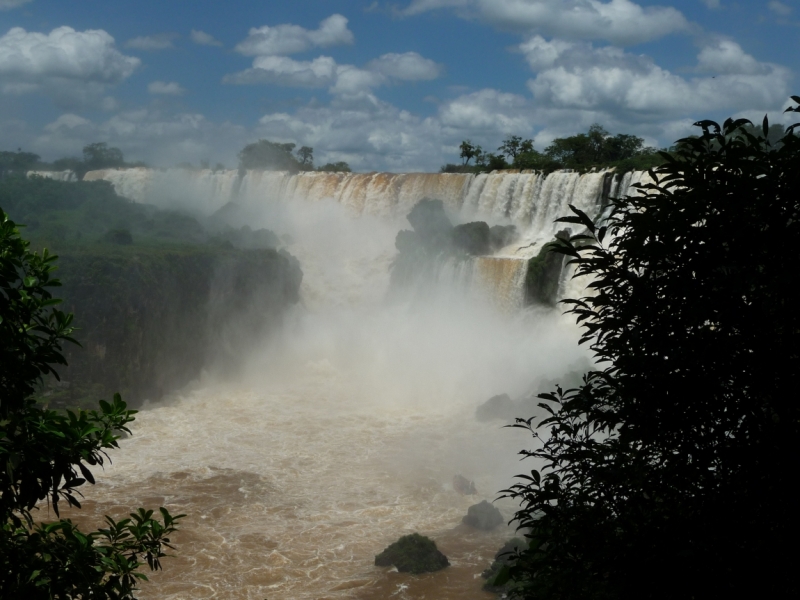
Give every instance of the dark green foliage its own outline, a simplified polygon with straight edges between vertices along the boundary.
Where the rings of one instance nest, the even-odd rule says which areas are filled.
[[[86,171],[121,167],[125,165],[124,157],[122,151],[118,148],[110,147],[104,142],[88,144],[83,149],[83,170]]]
[[[257,142],[247,145],[238,154],[240,171],[249,170],[275,170],[288,171],[292,173],[312,169],[313,148],[304,146],[298,151],[299,159],[292,154],[296,145],[292,143],[277,143],[262,139]]]
[[[475,528],[488,531],[493,529],[502,524],[504,520],[499,510],[492,504],[483,499],[483,501],[468,508],[468,514],[461,519],[463,523]]]
[[[33,153],[24,152],[20,149],[16,152],[0,151],[0,179],[10,174],[24,175],[30,170],[36,167],[40,160],[40,156]]]
[[[515,554],[525,549],[527,544],[525,540],[515,537],[504,544],[496,554],[495,558],[490,567],[483,571],[481,575],[486,581],[483,587],[484,590],[499,594],[508,592],[513,583],[510,579],[509,570],[516,562]]]
[[[133,243],[133,239],[129,230],[125,229],[112,229],[107,232],[104,237],[104,240],[110,243],[120,245],[129,245]]]
[[[409,572],[413,574],[418,574],[437,571],[449,566],[449,562],[444,554],[438,550],[434,541],[417,533],[414,533],[403,537],[389,546],[382,552],[375,557],[375,566],[395,566],[399,572]]]
[[[0,209],[0,348],[2,363],[0,374],[0,503],[0,598],[90,598],[131,599],[139,581],[147,577],[139,571],[145,561],[152,570],[159,569],[177,519],[161,508],[162,521],[152,518],[154,512],[141,509],[119,524],[108,518],[108,528],[84,535],[69,520],[36,524],[33,516],[39,502],[46,501],[58,517],[60,501],[79,508],[80,486],[96,481],[89,467],[102,467],[110,449],[118,447],[118,432],[126,432],[134,414],[116,394],[112,403],[100,401],[100,410],[56,412],[39,406],[31,396],[46,376],[58,377],[53,366],[66,364],[61,345],[72,341],[72,316],[55,309],[60,301],[52,297],[49,289],[60,284],[51,277],[56,257],[43,251],[41,255],[29,253],[28,243],[19,236],[16,225]]]
[[[545,245],[540,251],[537,256],[529,260],[524,284],[525,290],[526,304],[539,304],[547,306],[555,306],[564,261],[563,256],[549,251],[551,246]],[[563,230],[556,234],[556,239],[569,237],[569,230]]]
[[[327,163],[324,165],[317,168],[318,171],[327,172],[344,172],[348,173],[352,171],[347,162],[341,161],[333,163]]]
[[[542,154],[534,148],[532,139],[523,140],[520,136],[509,136],[498,149],[498,154],[484,153],[480,146],[472,145],[468,139],[461,144],[461,156],[464,162],[461,166],[448,164],[442,167],[439,171],[449,173],[468,172],[477,173],[510,168],[548,172],[565,168],[586,171],[592,168],[604,168],[615,167],[620,174],[631,170],[646,170],[664,163],[665,157],[653,148],[646,147],[642,138],[626,134],[611,135],[600,124],[593,124],[588,132],[562,138],[555,138]],[[468,161],[475,157],[475,165],[470,167]]]
[[[791,128],[777,145],[766,141],[770,128],[766,118],[759,129],[745,129],[748,121],[698,122],[702,136],[681,140],[639,196],[612,200],[610,217],[597,223],[577,209],[562,221],[582,226],[585,231],[553,247],[576,263],[578,276],[591,276],[594,295],[566,302],[584,328],[582,343],[590,343],[601,370],[585,374],[583,386],[539,395],[549,416],[537,426],[545,430],[539,438],[532,419],[516,425],[533,430],[539,448],[522,453],[544,461],[544,470],[532,472],[506,492],[523,503],[515,519],[529,532],[530,547],[510,573],[519,584],[517,596],[541,599],[637,598],[787,598],[800,596],[796,570],[800,515],[797,508],[796,481],[800,466],[800,406],[797,401],[797,379],[800,374],[800,320],[796,305],[798,282],[795,241],[800,233],[800,142]]]
[[[490,254],[492,250],[490,234],[490,229],[487,223],[480,221],[458,225],[453,228],[451,234],[451,240],[454,247],[459,250],[473,256]]]

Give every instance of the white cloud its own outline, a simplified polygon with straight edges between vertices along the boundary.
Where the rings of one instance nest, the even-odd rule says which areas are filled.
[[[103,30],[90,30],[79,32],[69,27],[59,27],[48,34],[28,32],[21,28],[13,28],[0,38],[0,91],[7,94],[43,92],[62,105],[87,103],[100,98],[107,86],[116,84],[129,77],[140,64],[140,59],[121,54],[115,47],[113,37]]]
[[[553,108],[597,111],[634,122],[677,117],[688,112],[703,115],[713,111],[742,109],[748,106],[770,107],[781,103],[789,93],[790,70],[770,63],[761,63],[743,51],[736,43],[726,40],[717,41],[702,49],[698,57],[698,71],[713,72],[713,76],[684,78],[660,67],[648,57],[630,54],[613,47],[596,48],[585,42],[548,41],[536,36],[520,46],[537,75],[529,83],[536,105]]]
[[[398,80],[412,81],[419,80],[429,80],[436,79],[441,73],[443,68],[432,60],[423,57],[415,52],[407,52],[402,54],[394,53],[385,54],[367,64],[368,69]]]
[[[688,30],[691,26],[682,13],[674,8],[657,6],[643,7],[629,0],[569,0],[414,0],[402,13],[411,15],[442,8],[455,8],[460,15],[467,18],[478,18],[508,29],[569,39],[590,40],[604,40],[619,45],[630,45],[657,39],[669,34]]]
[[[456,135],[474,136],[482,134],[486,137],[498,137],[509,133],[522,134],[529,134],[533,129],[532,108],[528,100],[521,96],[490,89],[484,89],[479,91],[461,96],[443,105],[439,111],[439,118],[444,128]]]
[[[10,10],[28,3],[33,0],[0,0],[0,10]]]
[[[309,30],[296,25],[288,24],[273,26],[266,26],[250,29],[248,37],[237,45],[235,49],[240,53],[248,56],[269,55],[286,55],[305,51],[315,47],[326,47],[345,44],[353,44],[354,36],[347,26],[349,20],[342,15],[334,14],[321,22],[319,28],[315,30]]]
[[[227,76],[223,79],[223,83],[242,84],[273,84],[291,87],[326,87],[332,85],[336,79],[338,67],[336,63],[331,57],[321,56],[311,61],[297,61],[288,57],[280,56],[259,56],[254,59],[253,68]]]
[[[730,40],[721,39],[702,48],[698,56],[698,66],[700,71],[728,74],[741,74],[752,75],[769,73],[772,67],[769,63],[760,63],[753,57],[745,53],[737,43]]]
[[[181,162],[197,163],[201,160],[226,163],[233,167],[236,154],[245,144],[249,134],[243,127],[229,123],[215,123],[196,113],[165,114],[156,110],[144,109],[119,113],[103,121],[95,122],[74,114],[66,113],[44,127],[41,133],[27,140],[24,146],[48,159],[80,154],[83,145],[100,140],[123,150],[127,160],[143,160],[155,166],[171,166]]]
[[[232,84],[272,84],[290,87],[322,88],[327,87],[331,93],[350,96],[368,92],[376,87],[398,81],[428,80],[438,77],[442,68],[434,62],[414,52],[401,54],[386,54],[368,63],[365,68],[345,64],[340,65],[331,57],[321,56],[309,61],[300,61],[284,56],[265,55],[254,57],[253,67],[244,71],[225,76],[222,82]]]
[[[771,0],[768,4],[769,9],[781,16],[786,16],[790,15],[792,11],[792,7],[785,4],[776,0]]]
[[[205,32],[200,30],[196,30],[192,29],[190,35],[191,40],[195,43],[200,45],[215,46],[221,46],[223,45],[220,41],[216,40],[213,36]]]
[[[174,48],[173,41],[179,36],[174,33],[161,33],[149,36],[141,36],[130,39],[125,44],[126,47],[147,51],[156,51]]]
[[[176,82],[172,82],[152,81],[148,86],[148,93],[155,95],[180,95],[184,94],[186,90]]]

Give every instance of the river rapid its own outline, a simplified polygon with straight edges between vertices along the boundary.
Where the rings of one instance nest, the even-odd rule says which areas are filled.
[[[187,514],[173,539],[176,549],[138,595],[145,600],[201,599],[295,600],[328,598],[465,600],[494,597],[482,590],[482,573],[499,547],[514,534],[513,526],[482,533],[460,523],[470,505],[494,498],[514,481],[514,475],[536,467],[531,461],[520,463],[517,453],[534,442],[523,430],[503,428],[504,421],[477,422],[474,409],[494,394],[528,397],[545,378],[553,380],[584,359],[575,325],[554,310],[508,311],[492,301],[491,289],[476,293],[456,277],[442,280],[412,302],[387,302],[394,236],[403,223],[352,216],[339,207],[318,205],[281,229],[303,269],[302,301],[286,318],[283,328],[253,346],[240,348],[241,364],[235,372],[222,374],[210,369],[198,380],[161,403],[146,404],[104,470],[95,474],[99,483],[87,489],[83,509],[65,514],[88,527],[102,526],[102,514],[120,518],[140,506]],[[416,576],[374,566],[374,556],[402,535],[416,532],[433,538],[452,565],[439,573]],[[460,474],[474,481],[479,494],[465,497],[452,488],[453,477]],[[495,502],[508,520],[516,506],[508,499]]]

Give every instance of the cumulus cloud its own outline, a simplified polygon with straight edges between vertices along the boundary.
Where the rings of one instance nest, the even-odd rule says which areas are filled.
[[[367,64],[367,68],[391,78],[408,81],[437,79],[441,73],[443,68],[432,60],[423,57],[415,52],[399,53],[387,53]]]
[[[48,34],[29,32],[21,28],[13,28],[0,38],[0,91],[7,94],[21,94],[35,92],[43,92],[61,104],[79,104],[100,98],[107,86],[116,84],[129,77],[140,64],[139,58],[124,55],[115,48],[114,38],[102,30],[77,31],[69,27],[59,27]]]
[[[149,36],[141,36],[130,39],[125,44],[126,47],[147,51],[156,51],[169,49],[174,47],[173,42],[178,36],[176,33],[161,33]]]
[[[49,159],[63,156],[78,155],[84,145],[99,140],[107,141],[111,146],[120,147],[128,160],[142,160],[156,166],[170,166],[182,162],[197,162],[204,160],[232,165],[237,152],[245,145],[249,132],[243,127],[226,122],[217,124],[196,113],[185,113],[171,114],[149,109],[142,109],[122,112],[102,121],[93,121],[71,113],[65,113],[44,127],[40,133],[25,142],[25,147]]]
[[[536,104],[547,107],[602,111],[620,118],[624,116],[631,120],[663,119],[693,111],[706,114],[710,111],[740,109],[749,106],[771,107],[782,102],[789,92],[790,71],[778,65],[760,62],[744,52],[737,43],[727,40],[719,40],[702,49],[699,53],[697,71],[715,73],[711,76],[684,78],[658,66],[649,57],[631,54],[614,47],[596,48],[585,42],[546,41],[538,35],[519,46],[538,75],[528,83]]]
[[[315,47],[328,47],[336,45],[350,44],[354,43],[354,36],[347,26],[349,20],[340,14],[334,14],[321,22],[319,28],[315,30],[309,30],[293,24],[285,24],[274,26],[266,26],[250,29],[248,37],[235,47],[236,51],[247,56],[270,55],[284,55],[302,52]]]
[[[604,40],[619,45],[630,45],[657,39],[672,33],[689,30],[690,25],[682,13],[674,8],[657,6],[643,7],[629,0],[609,0],[605,2],[598,0],[414,0],[401,13],[412,15],[436,9],[453,8],[462,16],[468,18],[478,18],[508,29],[569,39],[592,40]]]
[[[205,32],[200,30],[196,30],[192,29],[190,35],[191,40],[195,43],[199,45],[214,46],[221,46],[223,45],[220,41],[216,40],[213,36]]]
[[[180,95],[184,94],[186,90],[176,82],[172,82],[152,81],[148,86],[148,93],[155,95]]]
[[[0,10],[9,10],[23,5],[28,3],[33,0],[0,0]]]
[[[232,84],[271,84],[292,87],[323,88],[327,87],[331,93],[342,95],[355,95],[368,92],[376,87],[400,81],[429,80],[438,77],[442,70],[441,66],[415,52],[401,54],[386,54],[370,62],[363,68],[345,64],[337,64],[332,57],[322,56],[310,61],[300,61],[284,56],[265,55],[255,57],[252,68],[225,76],[222,82]]]
[[[321,56],[311,61],[299,61],[283,56],[259,56],[254,59],[253,68],[237,73],[225,76],[222,82],[234,84],[273,84],[291,87],[326,87],[333,84],[337,75],[338,66],[332,58],[325,56]]]

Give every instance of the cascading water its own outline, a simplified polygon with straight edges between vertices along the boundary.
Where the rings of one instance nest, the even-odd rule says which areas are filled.
[[[518,399],[536,390],[536,379],[557,377],[586,356],[577,345],[577,328],[554,311],[518,311],[526,262],[560,228],[551,222],[570,202],[585,209],[599,205],[605,174],[554,173],[546,177],[532,173],[474,175],[306,174],[167,171],[135,170],[90,172],[85,179],[106,179],[130,199],[210,214],[234,201],[241,224],[274,229],[304,270],[301,304],[276,335],[253,350],[236,381],[216,381],[207,376],[163,403],[141,410],[128,438],[88,494],[82,511],[67,515],[98,527],[103,513],[119,518],[137,506],[167,506],[171,512],[189,514],[175,538],[177,550],[139,594],[144,599],[223,598],[227,599],[384,598],[489,599],[479,575],[513,529],[482,533],[459,524],[468,507],[508,486],[521,468],[515,454],[532,442],[522,431],[501,428],[503,421],[477,422],[474,408],[491,396],[505,392]],[[414,203],[424,196],[442,199],[455,220],[485,219],[493,223],[516,223],[522,240],[489,256],[443,266],[437,290],[419,302],[385,302],[396,234]],[[415,531],[434,538],[453,566],[435,574],[413,577],[373,566],[374,556],[397,538]],[[475,481],[478,496],[461,496],[450,484],[456,473]],[[516,508],[506,501],[497,504],[508,519]]]

